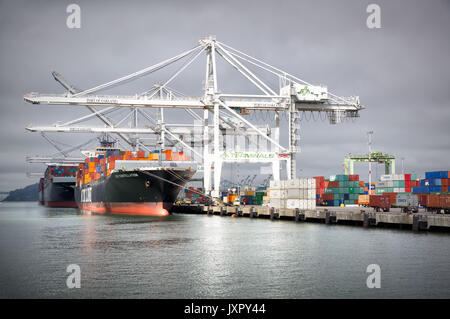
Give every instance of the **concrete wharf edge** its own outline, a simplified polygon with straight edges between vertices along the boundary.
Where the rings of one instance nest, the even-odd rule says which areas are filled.
[[[250,205],[240,206],[207,205],[195,204],[189,205],[175,205],[172,209],[172,213],[193,214],[203,214],[227,216],[258,218],[268,218],[272,220],[284,219],[285,220],[293,220],[297,222],[316,222],[328,224],[344,224],[361,225],[364,227],[385,227],[410,228],[414,231],[429,230],[446,231],[450,231],[450,215],[432,213],[424,211],[416,213],[404,213],[399,211],[383,212],[375,212],[373,208],[361,207],[318,207],[313,210],[287,209],[285,208],[273,208],[265,206],[254,206]]]

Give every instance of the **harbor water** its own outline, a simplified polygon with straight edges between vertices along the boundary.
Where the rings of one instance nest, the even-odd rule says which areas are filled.
[[[78,209],[46,208],[30,202],[0,202],[0,298],[450,298],[450,235],[446,233],[423,232],[417,233],[402,230],[329,225],[312,223],[296,223],[292,221],[175,214],[164,218],[82,214]],[[366,281],[368,277],[367,267],[372,264],[380,265],[380,288],[368,288]],[[66,283],[69,273],[67,267],[74,264],[80,267],[81,287],[69,289]]]

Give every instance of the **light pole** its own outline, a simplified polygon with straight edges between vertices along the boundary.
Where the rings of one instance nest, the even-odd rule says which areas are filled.
[[[369,185],[368,190],[369,188],[369,194],[371,194],[371,160],[371,147],[372,141],[371,136],[372,138],[373,131],[368,131],[367,133],[368,137],[368,141],[369,159]]]

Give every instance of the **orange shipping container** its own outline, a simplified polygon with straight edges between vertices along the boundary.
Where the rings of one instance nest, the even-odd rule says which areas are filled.
[[[369,203],[369,196],[371,195],[359,195],[358,198],[358,204],[361,205],[368,205]]]

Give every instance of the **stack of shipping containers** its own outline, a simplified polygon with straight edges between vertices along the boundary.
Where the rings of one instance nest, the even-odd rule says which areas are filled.
[[[315,177],[315,181],[319,181],[319,186],[316,192],[318,193],[316,196],[317,203],[324,206],[330,206],[353,205],[358,204],[358,199],[360,194],[368,194],[368,188],[365,186],[364,181],[359,181],[359,175],[331,175],[328,180],[323,177]]]
[[[436,171],[432,172],[425,172],[425,179],[420,179],[418,187],[413,187],[412,192],[418,196],[420,205],[429,209],[435,210],[438,209],[444,209],[448,213],[450,209],[450,195],[449,191],[450,179],[450,171]]]
[[[142,151],[126,151],[112,150],[110,151],[106,151],[106,154],[102,154],[95,157],[90,157],[86,158],[84,163],[78,165],[77,183],[87,184],[88,183],[99,179],[103,177],[111,175],[112,171],[116,168],[116,161],[154,161],[159,160],[160,156],[163,161],[189,161],[191,158],[182,152],[172,152],[172,150],[163,150],[160,155],[159,151],[146,152]]]
[[[316,209],[316,180],[313,178],[302,178],[298,179],[275,181],[270,181],[270,187],[267,193],[269,198],[269,206],[276,208],[303,209]]]

